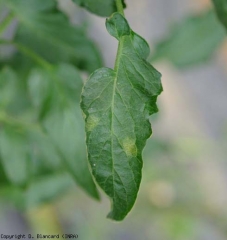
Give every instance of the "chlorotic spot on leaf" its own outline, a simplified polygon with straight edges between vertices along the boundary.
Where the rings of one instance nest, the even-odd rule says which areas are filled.
[[[86,129],[86,131],[90,132],[91,131],[97,126],[99,122],[99,118],[98,118],[94,116],[89,116],[87,120]]]
[[[123,148],[126,154],[126,155],[130,157],[130,156],[135,157],[137,156],[137,148],[135,144],[135,139],[127,138],[123,140]]]

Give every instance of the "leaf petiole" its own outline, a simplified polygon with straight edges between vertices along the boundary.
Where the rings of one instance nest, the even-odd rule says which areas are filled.
[[[124,16],[124,8],[122,2],[122,0],[116,0],[117,11]]]

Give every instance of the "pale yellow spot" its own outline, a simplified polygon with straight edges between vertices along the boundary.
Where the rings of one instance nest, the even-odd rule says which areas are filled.
[[[89,133],[91,131],[97,126],[99,122],[99,118],[98,118],[94,116],[89,116],[86,123],[86,129]]]
[[[135,139],[129,138],[127,138],[123,140],[123,148],[127,156],[129,156],[136,157],[137,155],[137,148],[135,144]]]

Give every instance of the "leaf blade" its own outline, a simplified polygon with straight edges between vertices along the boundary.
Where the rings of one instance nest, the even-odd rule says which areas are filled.
[[[14,12],[20,23],[15,39],[15,41],[23,44],[32,49],[48,61],[52,63],[69,62],[74,64],[77,66],[90,72],[102,65],[102,59],[97,47],[86,35],[84,31],[81,28],[71,25],[65,15],[57,9],[57,4],[55,0],[42,0],[38,1],[34,0],[26,1],[28,0],[1,0]]]
[[[218,47],[223,41],[226,34],[223,28],[219,23],[216,18],[215,14],[211,11],[208,11],[201,14],[202,15],[192,16],[184,19],[180,22],[173,26],[171,30],[169,35],[158,42],[154,47],[154,51],[151,57],[152,62],[160,60],[165,59],[172,63],[175,66],[179,68],[186,68],[191,66],[195,66],[198,64],[208,60],[212,57],[215,51]]]
[[[128,214],[135,202],[141,179],[142,161],[142,151],[145,145],[147,139],[151,134],[151,126],[148,117],[157,111],[156,102],[157,96],[161,93],[162,89],[160,80],[161,74],[156,70],[145,60],[148,54],[149,48],[146,41],[132,31],[128,31],[129,26],[126,20],[119,13],[115,13],[107,21],[107,30],[115,37],[119,39],[119,46],[115,69],[103,68],[95,71],[88,79],[83,89],[81,107],[85,115],[88,155],[94,177],[100,186],[112,200],[112,209],[107,217],[117,220],[121,220]]]
[[[86,158],[86,150],[83,138],[84,133],[83,128],[83,121],[81,111],[79,105],[79,96],[82,85],[82,81],[77,71],[73,66],[66,64],[61,64],[51,73],[39,69],[33,70],[29,79],[31,96],[34,105],[38,112],[37,116],[43,127],[46,133],[50,138],[55,146],[63,164],[79,185],[91,196],[97,199],[100,199],[98,193],[88,168],[88,164]],[[34,94],[36,90],[36,93],[43,92],[42,96]]]
[[[224,0],[212,0],[213,3],[217,14],[219,19],[225,27],[227,30],[227,2]]]
[[[6,174],[8,178],[13,184],[21,186],[24,186],[27,182],[29,178],[29,165],[30,159],[28,145],[29,144],[25,135],[19,131],[15,131],[8,127],[6,127],[0,130],[0,151],[2,163],[3,166]]]

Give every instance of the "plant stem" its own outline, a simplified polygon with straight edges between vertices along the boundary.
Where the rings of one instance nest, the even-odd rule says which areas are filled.
[[[124,37],[122,37],[118,44],[117,58],[116,59],[114,69],[117,72],[118,71],[119,63],[123,47],[124,41]],[[124,16],[124,8],[122,2],[122,0],[116,0],[116,4],[118,13],[119,13]]]
[[[25,46],[19,43],[8,40],[0,39],[0,44],[6,44],[15,46],[20,52],[29,57],[37,63],[44,68],[48,70],[52,70],[53,68],[53,66],[48,62],[42,58],[37,54],[33,51]]]
[[[117,11],[124,16],[124,8],[122,2],[122,0],[116,0]]]
[[[4,32],[9,25],[13,19],[14,17],[14,13],[10,12],[12,13],[9,13],[6,17],[0,24],[0,35]]]

